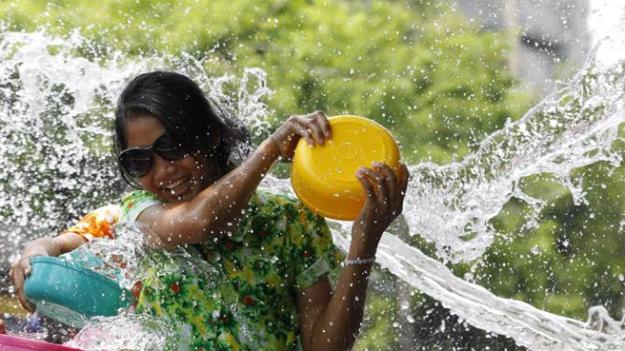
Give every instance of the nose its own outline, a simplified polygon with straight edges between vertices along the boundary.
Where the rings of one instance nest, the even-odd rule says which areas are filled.
[[[163,158],[159,155],[155,153],[153,157],[153,162],[152,172],[154,175],[154,181],[158,184],[164,184],[168,179],[170,175],[174,173],[176,168],[175,161],[169,161]]]

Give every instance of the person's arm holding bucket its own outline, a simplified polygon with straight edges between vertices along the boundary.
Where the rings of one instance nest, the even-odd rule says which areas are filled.
[[[278,158],[288,161],[292,158],[296,145],[301,138],[305,139],[309,145],[322,144],[331,136],[328,120],[322,112],[315,112],[307,115],[292,116],[268,138],[264,141],[246,161],[205,188],[188,201],[173,203],[162,203],[146,208],[138,215],[137,220],[143,224],[148,232],[158,235],[163,243],[169,248],[184,244],[195,244],[223,236],[226,232],[235,230],[239,218],[253,192]]]
[[[28,303],[23,290],[24,280],[31,273],[30,261],[31,257],[38,256],[58,256],[64,253],[72,251],[87,241],[81,236],[72,232],[65,232],[55,237],[44,237],[36,239],[27,243],[20,258],[12,264],[10,275],[15,289],[15,293],[21,305],[30,312],[34,312],[34,308]]]
[[[30,262],[31,257],[38,256],[51,256],[55,257],[73,251],[93,238],[104,237],[113,238],[112,226],[117,222],[119,206],[111,205],[101,207],[86,214],[75,224],[54,237],[43,237],[27,242],[20,258],[13,263],[11,268],[10,275],[19,301],[23,307],[29,311],[33,312],[34,308],[28,303],[24,295],[23,288],[24,281],[31,271]]]
[[[370,271],[378,244],[384,231],[401,212],[409,175],[406,166],[402,164],[397,175],[387,165],[375,164],[373,168],[363,168],[357,172],[357,176],[365,191],[367,198],[359,217],[354,222],[352,228],[352,240],[345,266],[341,273],[334,294],[327,278],[322,280],[298,293],[297,303],[300,314],[300,326],[304,350],[346,350],[352,346],[358,334],[361,325]]]

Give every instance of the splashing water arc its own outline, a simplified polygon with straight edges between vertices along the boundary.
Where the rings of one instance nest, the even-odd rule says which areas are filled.
[[[201,63],[189,57],[151,59],[141,63],[129,61],[117,52],[96,62],[75,55],[75,48],[89,51],[89,43],[76,34],[64,39],[49,36],[41,32],[27,33],[4,32],[0,42],[0,180],[0,214],[4,227],[0,258],[4,262],[15,258],[23,241],[60,229],[87,210],[119,198],[122,188],[109,153],[112,109],[117,92],[129,77],[148,69],[167,67],[188,74],[229,111],[243,119],[252,132],[262,134],[267,127],[268,107],[261,101],[270,93],[262,70],[248,68],[241,79],[230,76],[210,78]],[[448,262],[463,262],[478,259],[493,242],[494,230],[488,223],[512,197],[521,199],[531,205],[535,216],[545,203],[523,192],[518,185],[522,177],[549,172],[573,193],[575,201],[584,201],[582,189],[569,177],[572,170],[600,161],[616,166],[622,162],[621,155],[612,150],[612,144],[619,138],[618,127],[625,117],[624,99],[625,73],[622,66],[601,70],[591,64],[561,89],[538,104],[523,117],[486,138],[477,151],[460,162],[444,165],[425,163],[410,166],[412,177],[407,195],[404,216],[412,235],[420,235],[435,244],[438,255]],[[498,297],[485,289],[457,277],[442,263],[432,259],[393,235],[384,234],[378,253],[379,263],[413,287],[429,295],[474,326],[513,338],[517,344],[532,350],[625,350],[625,336],[619,324],[609,319],[599,307],[590,311],[606,323],[599,333],[586,323],[546,312],[522,302]],[[347,223],[335,222],[333,235],[337,244],[345,250],[350,246]],[[291,193],[288,180],[268,177],[265,186]]]

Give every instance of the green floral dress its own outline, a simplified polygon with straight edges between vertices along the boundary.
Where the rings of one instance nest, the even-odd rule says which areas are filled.
[[[296,291],[312,286],[337,266],[342,254],[334,247],[329,229],[324,219],[312,213],[300,203],[290,198],[259,189],[252,197],[237,231],[229,237],[213,242],[191,246],[174,254],[155,250],[144,261],[143,287],[138,300],[137,311],[150,313],[170,320],[184,346],[192,350],[300,350],[298,316],[296,305]],[[139,191],[128,195],[122,203],[120,221],[134,221],[142,210],[158,202],[150,193]],[[180,349],[180,345],[171,348]]]

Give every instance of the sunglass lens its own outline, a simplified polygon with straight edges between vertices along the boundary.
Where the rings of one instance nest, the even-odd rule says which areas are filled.
[[[154,145],[154,151],[160,155],[160,156],[169,161],[175,161],[183,158],[186,153],[183,149],[181,145],[175,141],[172,137],[167,134],[165,134],[156,141]]]
[[[148,173],[152,165],[152,159],[150,150],[127,150],[120,154],[119,158],[122,166],[129,175],[135,177],[139,178],[143,176]]]
[[[184,150],[178,149],[172,149],[168,150],[155,150],[160,156],[169,161],[174,161],[182,159],[184,157],[186,153]]]

